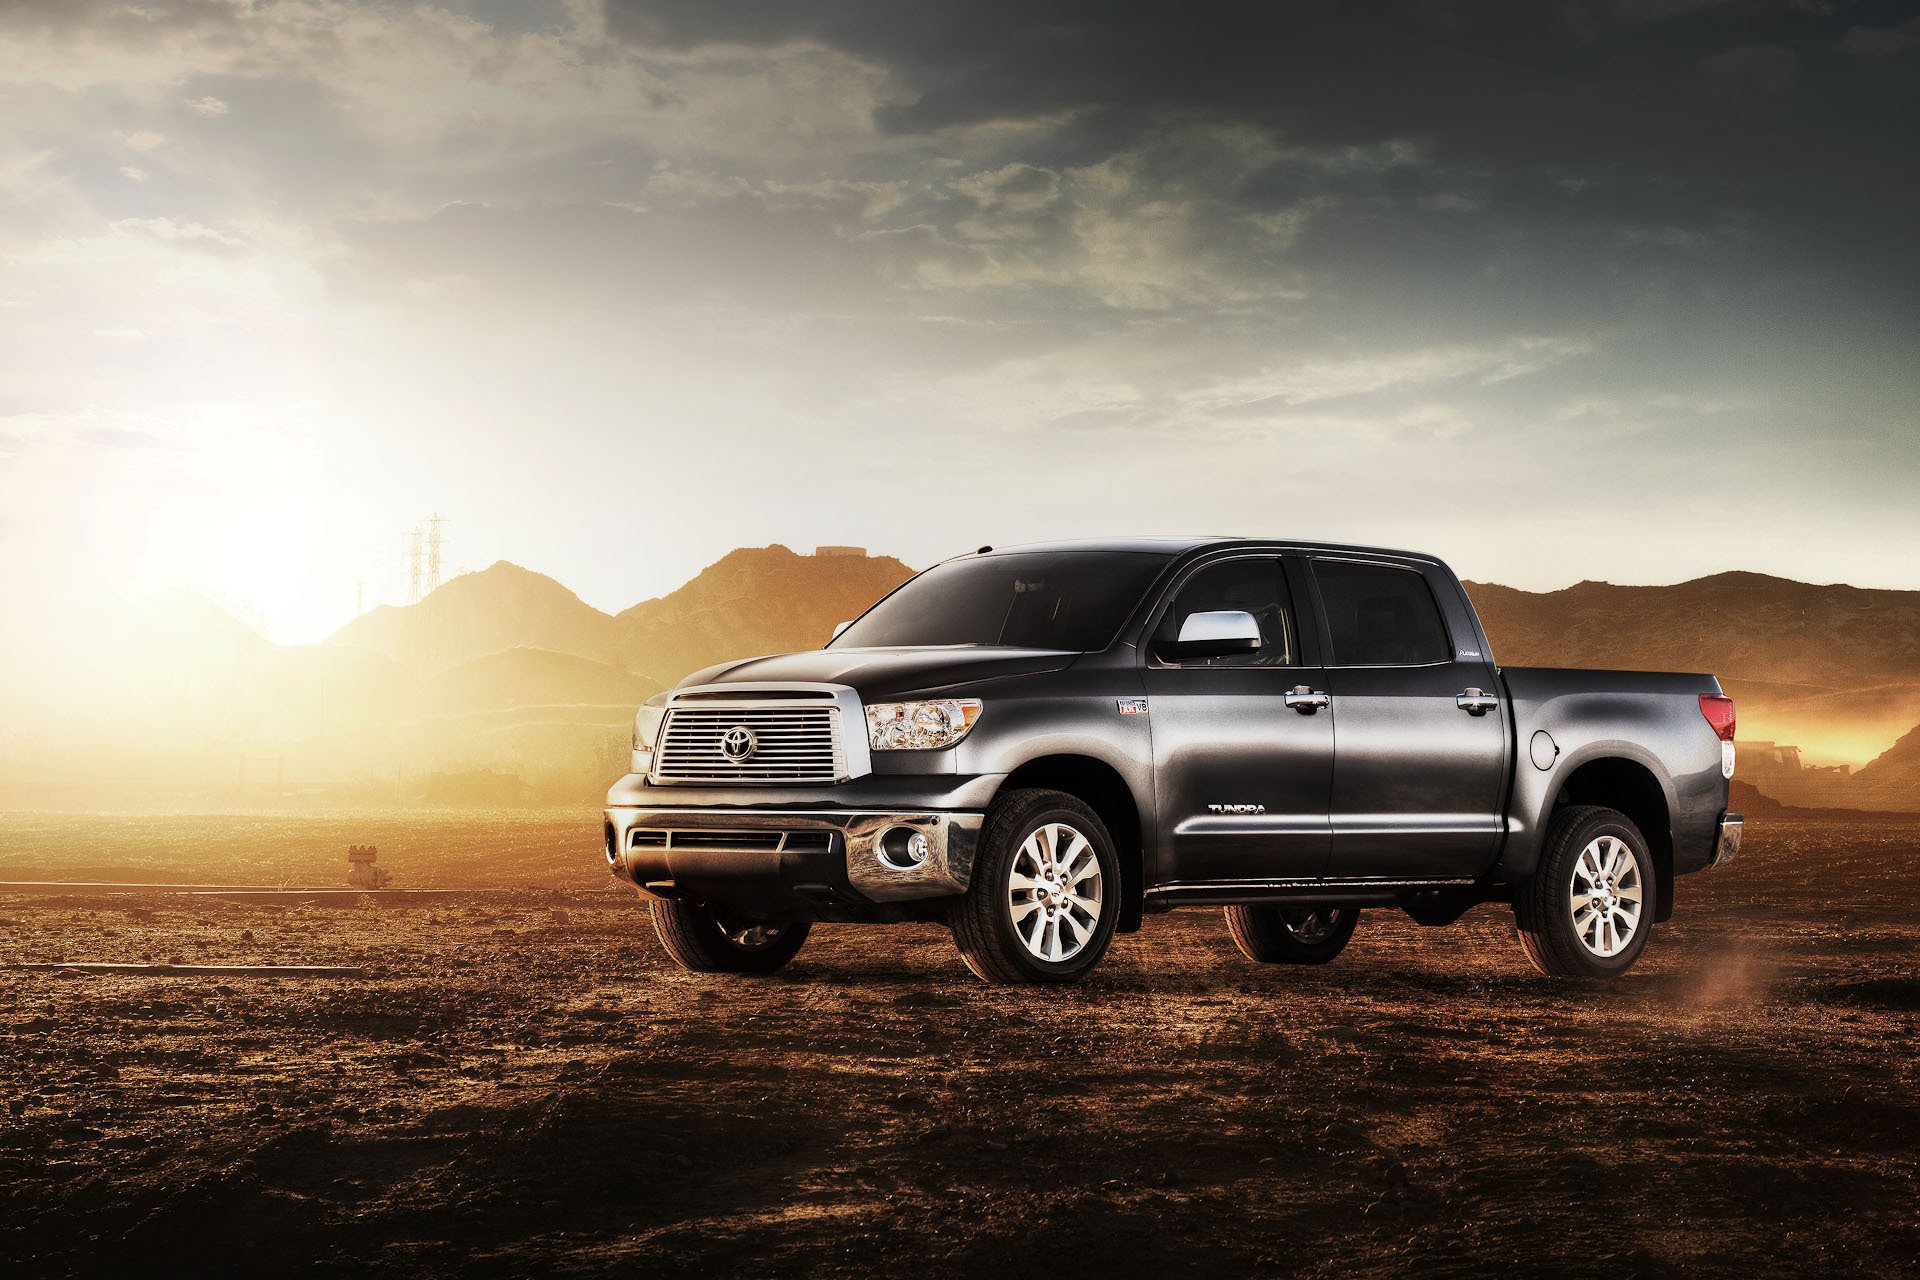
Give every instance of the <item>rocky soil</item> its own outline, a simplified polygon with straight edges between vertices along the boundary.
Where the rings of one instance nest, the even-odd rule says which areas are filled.
[[[666,965],[638,902],[603,885],[593,823],[572,816],[470,826],[390,815],[379,834],[398,883],[485,886],[493,893],[417,906],[280,907],[175,897],[0,897],[0,960],[360,965],[359,978],[125,976],[0,969],[0,1270],[9,1275],[216,1272],[332,1274],[928,1274],[1589,1275],[1913,1274],[1920,1251],[1920,1073],[1914,1050],[1920,995],[1920,826],[1781,822],[1755,830],[1738,865],[1683,881],[1680,912],[1630,978],[1610,988],[1552,984],[1526,968],[1504,911],[1484,906],[1450,930],[1371,913],[1345,955],[1323,970],[1261,968],[1238,957],[1213,911],[1154,917],[1076,989],[996,991],[973,981],[938,928],[820,927],[793,968],[769,980],[694,978]],[[286,818],[166,820],[148,841],[102,842],[102,819],[0,816],[0,873],[8,878],[287,879],[303,849],[346,844],[350,831]]]

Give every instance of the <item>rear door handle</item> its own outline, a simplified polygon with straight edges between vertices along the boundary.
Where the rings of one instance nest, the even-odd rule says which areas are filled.
[[[1456,696],[1456,704],[1471,715],[1483,716],[1498,705],[1498,698],[1478,688],[1469,688]]]
[[[1314,714],[1317,710],[1330,705],[1330,697],[1327,693],[1314,690],[1306,685],[1299,685],[1284,694],[1285,705],[1304,715]]]

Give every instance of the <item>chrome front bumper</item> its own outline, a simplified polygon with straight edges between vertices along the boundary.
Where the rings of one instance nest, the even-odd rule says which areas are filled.
[[[1714,853],[1708,864],[1710,868],[1725,866],[1737,856],[1742,842],[1744,822],[1743,814],[1729,813],[1721,817]]]
[[[605,811],[607,856],[611,869],[647,891],[664,897],[685,890],[724,901],[733,892],[755,897],[777,886],[800,892],[845,886],[872,904],[954,896],[968,889],[983,815],[977,812],[608,807]],[[913,834],[925,837],[926,851],[916,862],[883,845],[901,846]]]

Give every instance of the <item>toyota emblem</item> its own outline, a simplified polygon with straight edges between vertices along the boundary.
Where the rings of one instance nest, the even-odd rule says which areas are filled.
[[[729,761],[737,764],[742,763],[752,758],[758,746],[757,735],[750,729],[744,726],[735,726],[726,730],[720,737],[719,748],[722,755]]]

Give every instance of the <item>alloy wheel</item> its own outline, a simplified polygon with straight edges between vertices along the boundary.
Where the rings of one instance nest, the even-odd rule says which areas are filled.
[[[1331,907],[1295,910],[1282,910],[1280,914],[1283,925],[1292,936],[1302,943],[1312,945],[1320,943],[1331,937],[1338,923],[1339,909]]]
[[[1031,956],[1055,964],[1077,956],[1096,935],[1104,905],[1104,887],[1098,857],[1090,840],[1070,824],[1054,822],[1041,825],[1024,840],[1010,865],[1006,897],[1014,932]]]
[[[1631,943],[1640,926],[1644,900],[1644,889],[1639,858],[1628,844],[1614,835],[1601,835],[1592,840],[1576,859],[1569,887],[1569,906],[1576,935],[1588,952],[1605,959],[1619,954]]]

